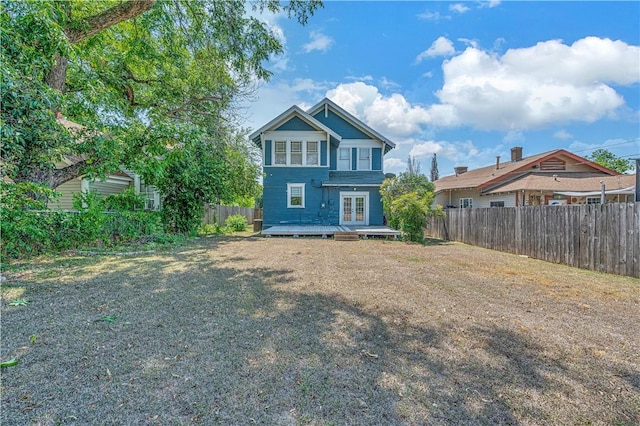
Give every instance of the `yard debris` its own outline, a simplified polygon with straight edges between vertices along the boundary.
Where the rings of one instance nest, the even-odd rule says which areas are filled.
[[[363,350],[362,349],[361,354],[371,358],[375,358],[375,359],[379,358],[379,355],[372,353],[369,352],[365,350]]]

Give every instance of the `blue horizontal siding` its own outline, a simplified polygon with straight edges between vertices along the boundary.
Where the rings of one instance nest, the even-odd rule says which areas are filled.
[[[296,115],[290,119],[274,130],[279,131],[316,131],[319,129],[316,129],[306,122],[298,117]]]
[[[271,226],[284,223],[295,224],[323,224],[322,218],[319,214],[322,209],[322,203],[328,204],[321,185],[322,181],[328,180],[328,169],[316,167],[302,167],[290,168],[284,167],[282,168],[269,168],[263,180],[263,226]],[[287,208],[287,183],[305,183],[305,208]]]
[[[371,139],[368,135],[349,123],[330,110],[328,112],[328,116],[325,118],[325,110],[323,109],[313,117],[324,124],[338,134],[344,139]]]
[[[365,191],[369,193],[369,225],[383,225],[382,203],[378,187],[361,187],[355,186],[333,187],[321,187],[321,182],[328,180],[329,170],[325,168],[304,168],[269,168],[266,172],[263,182],[263,226],[270,226],[285,224],[305,224],[338,225],[339,221],[340,192]],[[305,183],[305,208],[287,208],[287,183]]]

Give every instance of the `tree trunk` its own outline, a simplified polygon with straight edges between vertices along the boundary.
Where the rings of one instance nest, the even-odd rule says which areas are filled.
[[[66,78],[66,72],[68,63],[68,59],[66,57],[62,57],[60,54],[56,54],[55,60],[55,64],[48,73],[45,77],[45,82],[48,86],[61,92],[64,92],[65,88]]]

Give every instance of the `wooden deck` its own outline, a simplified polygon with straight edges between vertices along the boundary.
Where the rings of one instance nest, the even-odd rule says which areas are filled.
[[[319,236],[323,238],[327,238],[341,232],[357,232],[359,236],[363,238],[374,237],[392,237],[396,238],[402,233],[386,226],[335,226],[331,225],[327,226],[319,225],[278,225],[272,226],[262,230],[261,234],[267,236],[291,236],[295,237],[310,236]]]

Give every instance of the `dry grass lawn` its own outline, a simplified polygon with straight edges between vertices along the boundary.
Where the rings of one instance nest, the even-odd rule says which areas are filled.
[[[130,256],[71,256],[39,259],[8,272],[2,286],[1,359],[20,358],[20,365],[2,370],[0,422],[4,425],[42,424],[239,425],[388,425],[543,425],[640,425],[640,281],[630,278],[601,274],[454,243],[422,246],[381,240],[337,242],[328,239],[251,238],[204,238],[172,251]],[[19,299],[30,302],[25,305],[9,305]]]

